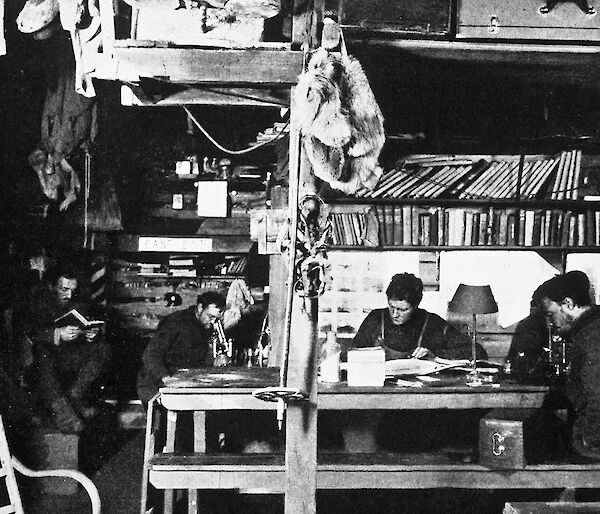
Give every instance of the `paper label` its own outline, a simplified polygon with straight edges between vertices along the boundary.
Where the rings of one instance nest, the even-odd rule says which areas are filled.
[[[191,252],[208,253],[213,251],[213,242],[212,238],[176,237],[140,236],[138,242],[138,251],[161,252]]]

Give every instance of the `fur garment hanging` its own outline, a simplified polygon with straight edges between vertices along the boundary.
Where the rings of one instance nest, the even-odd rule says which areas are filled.
[[[294,95],[294,107],[298,114],[300,130],[303,136],[303,146],[315,176],[328,183],[333,188],[351,195],[360,188],[373,189],[381,176],[382,170],[378,164],[378,159],[385,140],[384,119],[363,69],[358,60],[345,54],[328,53],[325,49],[318,49],[311,57],[306,71],[300,76]]]

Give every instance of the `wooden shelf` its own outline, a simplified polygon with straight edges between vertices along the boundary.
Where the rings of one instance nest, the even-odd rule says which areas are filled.
[[[467,206],[484,207],[521,207],[529,209],[536,209],[540,208],[547,209],[574,210],[595,210],[600,209],[600,201],[572,200],[527,200],[505,199],[454,199],[432,198],[381,198],[346,197],[342,198],[326,198],[325,201],[331,204],[368,206],[373,205],[423,205],[445,207],[463,207]]]
[[[429,251],[433,252],[438,251],[469,251],[473,250],[478,251],[484,250],[497,251],[534,251],[538,252],[543,251],[555,252],[584,253],[594,253],[600,251],[600,247],[566,247],[536,246],[487,246],[483,245],[477,246],[445,246],[441,245],[431,246],[369,246],[337,245],[330,245],[329,250],[352,251]]]
[[[283,49],[258,49],[254,48],[240,49],[223,49],[168,47],[113,47],[112,55],[98,54],[94,78],[127,82],[138,82],[141,77],[159,77],[165,81],[182,84],[208,84],[217,85],[221,84],[245,86],[268,86],[289,87],[297,82],[297,78],[302,68],[303,52]]]
[[[350,47],[361,46],[378,47],[398,49],[403,52],[422,57],[457,61],[518,63],[530,65],[561,66],[570,67],[583,65],[587,63],[595,66],[600,58],[600,43],[580,42],[576,43],[517,41],[504,42],[500,41],[467,40],[457,41],[425,39],[364,37],[346,41]]]
[[[438,488],[491,489],[514,489],[595,488],[600,478],[600,464],[575,464],[569,463],[528,465],[522,469],[491,469],[478,464],[464,464],[452,463],[449,458],[442,455],[424,454],[405,455],[397,454],[328,454],[318,456],[317,473],[317,489],[419,489]],[[158,488],[238,489],[242,491],[281,493],[285,490],[285,464],[283,455],[206,455],[200,454],[174,455],[158,454],[150,461],[150,481]]]

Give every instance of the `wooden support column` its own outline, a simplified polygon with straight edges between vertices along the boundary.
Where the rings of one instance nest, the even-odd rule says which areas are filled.
[[[285,514],[316,514],[317,411],[317,360],[318,298],[306,298],[297,293],[288,298],[290,311],[288,333],[288,354],[282,364],[287,366],[287,386],[298,389],[307,396],[307,401],[288,402],[286,416],[286,465]],[[301,143],[296,116],[292,110],[290,138],[290,201],[292,220],[291,225],[293,231],[297,223],[298,202],[304,195],[313,193],[314,181],[307,158],[301,148]],[[288,270],[288,296],[294,289],[294,281],[301,279]],[[287,266],[294,267],[294,259],[291,255]]]
[[[317,448],[317,383],[316,376],[317,354],[316,350],[318,310],[318,298],[305,299],[295,295],[292,310],[292,328],[289,360],[288,387],[297,387],[308,395],[308,400],[288,403],[286,417],[286,469],[285,514],[316,514],[316,470]]]

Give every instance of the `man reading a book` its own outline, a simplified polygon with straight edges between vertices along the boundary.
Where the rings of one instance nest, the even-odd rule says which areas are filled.
[[[78,297],[79,279],[75,270],[68,268],[57,270],[51,279],[51,288],[42,291],[32,301],[29,311],[29,334],[34,344],[33,384],[44,406],[51,412],[60,431],[78,433],[84,428],[84,421],[97,415],[97,409],[88,403],[88,397],[92,384],[98,378],[110,359],[110,346],[104,340],[100,322],[94,322],[89,326],[86,316],[89,312],[89,306]]]

